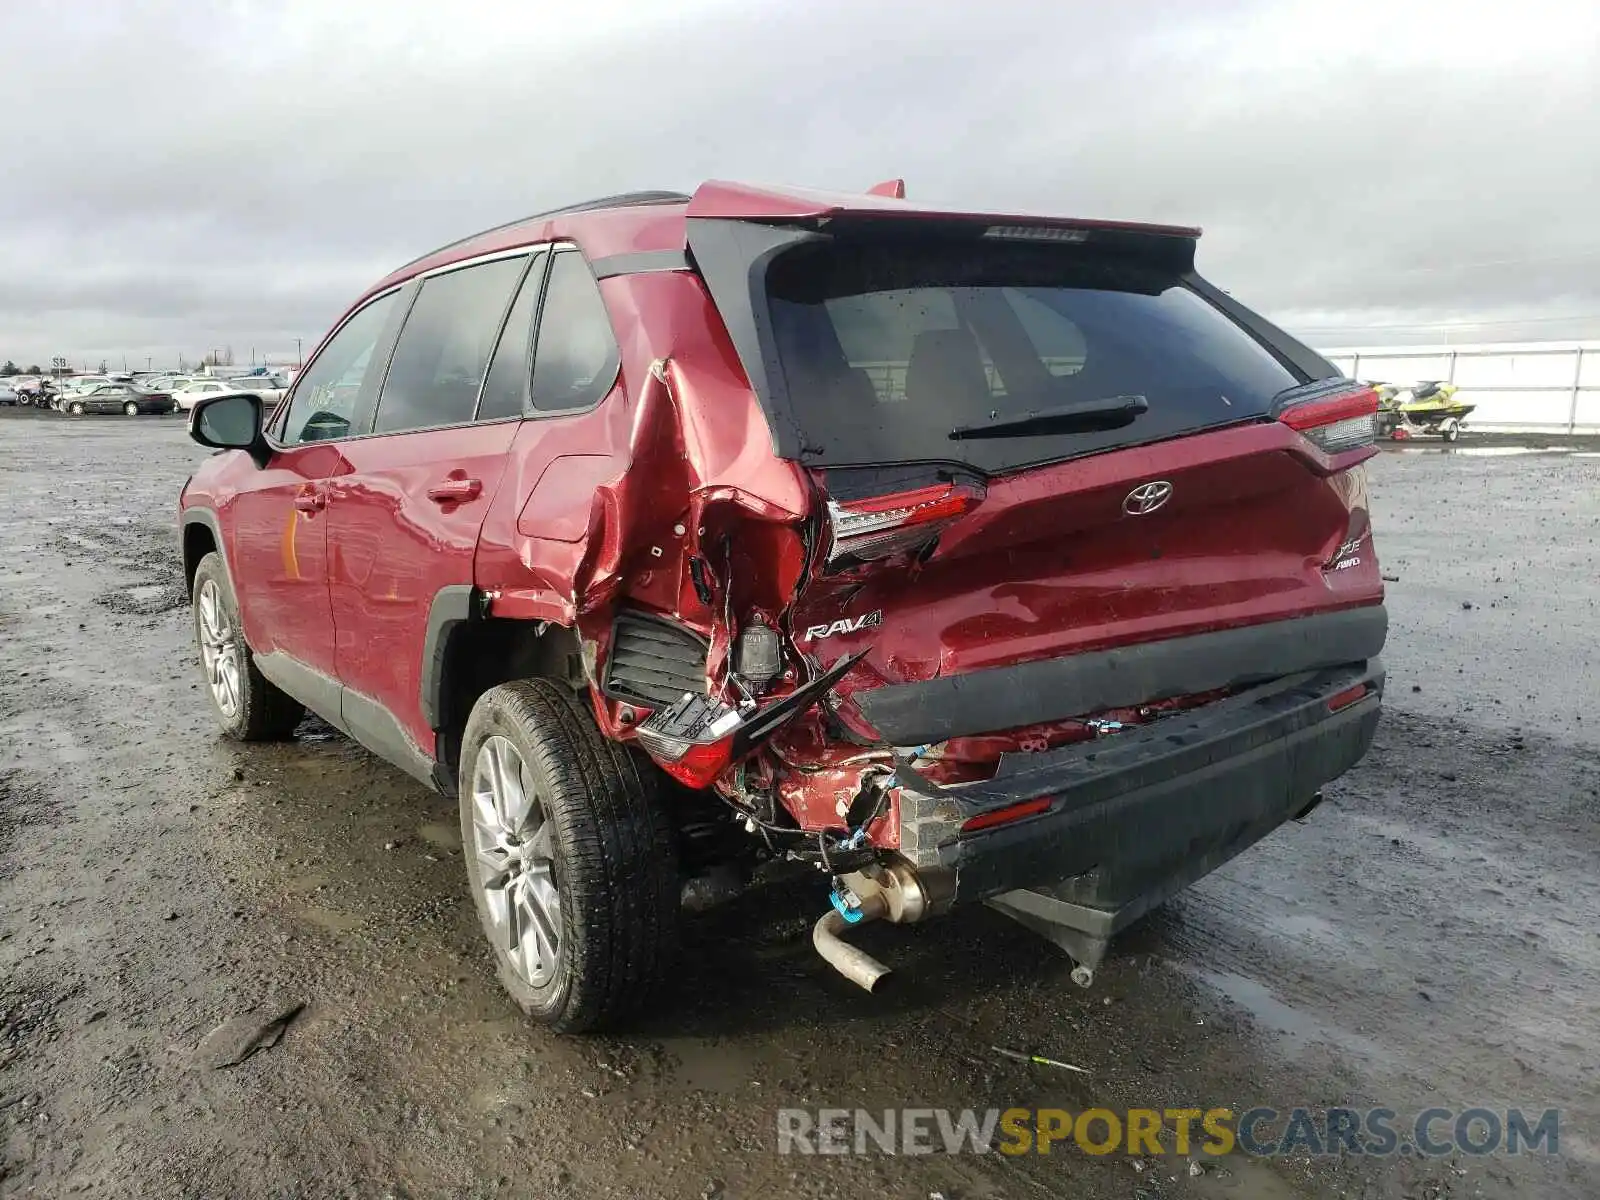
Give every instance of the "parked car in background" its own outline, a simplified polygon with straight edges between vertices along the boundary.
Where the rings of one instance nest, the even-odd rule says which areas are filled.
[[[16,391],[11,385],[10,380],[0,380],[0,406],[18,406],[20,402]]]
[[[57,404],[60,410],[70,415],[122,413],[129,416],[146,415],[164,415],[177,411],[173,398],[169,393],[144,391],[129,383],[107,383],[85,392],[75,392],[60,398]]]
[[[189,420],[194,440],[215,448],[180,495],[182,549],[204,679],[224,733],[245,741],[289,737],[308,708],[458,803],[465,875],[503,985],[528,1015],[566,1031],[615,1024],[670,975],[683,909],[715,887],[727,898],[772,862],[808,863],[832,883],[812,941],[831,965],[870,990],[887,969],[839,936],[860,921],[915,922],[984,901],[1039,931],[1078,961],[1072,979],[1087,987],[1113,933],[1319,802],[1321,788],[1363,757],[1379,719],[1387,622],[1362,464],[1374,454],[1375,393],[1195,274],[1194,228],[944,211],[875,193],[846,195],[711,182],[695,193],[617,196],[473,235],[403,266],[365,292],[315,352],[276,418],[264,423],[256,394],[204,399]]]
[[[235,393],[239,390],[226,381],[206,378],[192,378],[172,388],[171,393],[180,411],[189,411],[197,401],[201,399]]]
[[[165,391],[173,393],[188,386],[196,377],[180,374],[160,374],[152,377],[142,382],[148,389]]]
[[[269,374],[235,377],[228,380],[229,386],[237,391],[247,392],[259,396],[270,412],[282,399],[286,390],[286,384],[277,376]]]
[[[106,384],[120,382],[107,375],[81,375],[68,377],[59,381],[57,390],[62,395],[68,395],[86,393]]]

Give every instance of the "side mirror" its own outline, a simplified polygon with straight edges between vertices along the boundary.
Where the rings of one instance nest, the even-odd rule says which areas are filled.
[[[264,436],[262,403],[257,395],[241,393],[207,398],[196,402],[190,413],[188,430],[191,438],[201,445],[222,449],[238,449],[246,451],[259,466],[265,466],[272,452]]]

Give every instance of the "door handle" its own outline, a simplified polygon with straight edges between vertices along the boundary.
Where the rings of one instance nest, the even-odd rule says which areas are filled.
[[[325,494],[319,491],[308,491],[297,494],[294,500],[294,506],[299,512],[311,514],[325,510],[327,501]]]
[[[482,493],[482,485],[480,480],[473,478],[451,478],[430,487],[427,492],[428,498],[440,504],[460,503],[476,499]]]

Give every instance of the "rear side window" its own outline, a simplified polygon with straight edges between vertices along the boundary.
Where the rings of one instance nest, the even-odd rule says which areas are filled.
[[[962,461],[990,473],[1262,417],[1278,393],[1303,382],[1255,339],[1189,287],[1184,277],[1149,263],[1088,254],[1078,248],[994,246],[905,239],[879,244],[820,244],[797,248],[777,258],[766,276],[773,340],[804,441],[821,464]],[[1149,409],[1119,428],[1001,432],[1007,419],[1127,396],[1143,396]],[[995,424],[996,436],[951,438],[952,431]]]
[[[342,326],[297,381],[284,424],[283,442],[291,444],[349,436],[352,432],[351,424],[378,346],[399,292],[392,292],[366,305]],[[219,383],[203,383],[194,390],[204,392],[223,390]]]
[[[510,311],[486,379],[477,414],[478,420],[491,420],[524,415],[530,378],[530,353],[534,321],[544,277],[544,255],[540,254],[528,272]]]
[[[548,412],[587,408],[601,401],[613,384],[621,358],[598,286],[580,252],[564,251],[554,256],[544,302],[540,313],[533,376],[532,404],[535,409]]]
[[[374,433],[389,433],[472,421],[480,387],[508,304],[528,259],[512,257],[429,277],[423,282],[399,336],[379,398]]]

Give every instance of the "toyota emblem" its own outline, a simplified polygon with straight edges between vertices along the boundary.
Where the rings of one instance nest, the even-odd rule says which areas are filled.
[[[1124,512],[1130,515],[1146,515],[1162,507],[1172,497],[1173,485],[1167,480],[1157,480],[1145,483],[1134,489],[1125,497],[1122,505]]]

